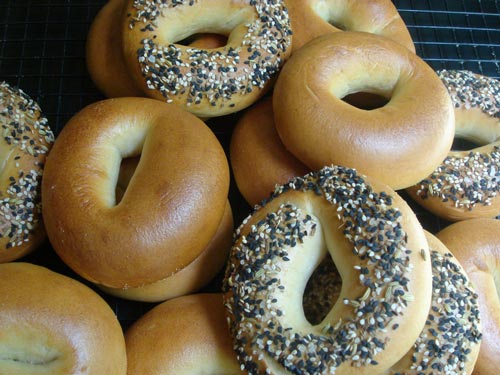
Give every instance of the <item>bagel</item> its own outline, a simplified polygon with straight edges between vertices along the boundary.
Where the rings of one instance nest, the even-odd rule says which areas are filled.
[[[232,210],[228,200],[222,219],[216,232],[206,247],[198,257],[185,267],[167,278],[135,288],[112,288],[100,285],[97,286],[108,294],[122,298],[136,301],[151,302],[158,302],[167,300],[176,297],[193,293],[199,290],[211,281],[214,276],[222,269],[225,264],[232,241],[232,234],[234,228]],[[116,198],[117,202],[121,201],[136,169],[139,161],[138,157],[123,159],[120,165],[120,171],[116,187]]]
[[[110,307],[99,295],[78,281],[49,270],[43,267],[27,263],[8,263],[0,265],[0,292],[2,296],[0,306],[0,373],[11,375],[125,375],[127,371],[127,362],[124,335],[117,319]]]
[[[443,162],[426,178],[408,189],[410,196],[426,209],[438,216],[450,221],[455,221],[481,217],[492,218],[500,214],[500,138],[500,81],[468,71],[441,70],[437,73],[448,90],[455,108],[455,137],[469,140],[481,145],[468,151],[451,151]]]
[[[232,241],[233,225],[233,219],[231,207],[228,201],[223,217],[215,234],[200,255],[189,264],[169,277],[146,285],[134,288],[112,288],[99,285],[99,288],[108,294],[116,296],[124,299],[147,302],[158,302],[193,293],[201,289],[209,283],[220,270],[224,268]]]
[[[244,369],[250,373],[285,374],[371,374],[384,372],[400,359],[410,348],[423,328],[430,307],[431,293],[431,267],[428,255],[428,247],[423,230],[411,210],[401,198],[389,188],[373,180],[369,181],[350,169],[334,166],[293,180],[283,186],[277,188],[269,200],[244,221],[238,230],[230,256],[223,285],[225,303],[235,350]],[[338,300],[320,324],[312,325],[305,318],[302,303],[304,288],[310,275],[328,251],[342,277],[342,289]]]
[[[0,218],[0,263],[11,261],[19,258],[33,251],[46,238],[41,216],[41,195],[40,188],[44,167],[45,159],[55,139],[46,119],[41,112],[39,105],[20,89],[14,88],[4,82],[0,82],[0,123],[2,130],[2,138],[0,142]]]
[[[117,98],[91,104],[75,115],[62,130],[46,163],[46,173],[42,186],[42,200],[48,237],[55,251],[75,272],[91,282],[112,288],[124,289],[140,287],[162,280],[182,270],[197,258],[212,240],[222,222],[226,208],[229,185],[229,169],[224,150],[211,130],[199,119],[176,106],[165,106],[155,100],[144,98]],[[115,193],[121,160],[139,155],[140,161],[121,200],[117,203]]]
[[[372,33],[389,38],[408,48],[412,52],[416,51],[410,34],[395,5],[390,0],[373,0],[369,1],[357,0],[326,0],[322,1],[310,0],[285,0],[289,12],[293,33],[293,51],[295,51],[314,38],[333,32],[346,31],[358,31]]]
[[[482,336],[477,295],[465,271],[457,260],[443,244],[440,240],[426,231],[430,252],[430,259],[432,266],[433,281],[432,285],[433,293],[431,307],[424,329],[410,351],[391,369],[390,374],[461,374],[468,375],[472,373],[478,356]]]
[[[89,30],[86,46],[86,58],[87,66],[90,75],[98,89],[108,97],[122,97],[133,96],[138,97],[145,96],[131,78],[124,60],[121,39],[121,24],[123,17],[124,8],[126,4],[125,0],[109,0],[106,4],[98,13],[93,21]],[[223,36],[215,34],[202,34],[195,37],[188,45],[193,48],[206,48],[210,49],[220,47],[226,45],[226,40]]]
[[[259,203],[270,195],[277,184],[285,184],[291,178],[306,175],[310,170],[286,150],[280,139],[275,127],[273,118],[272,99],[267,97],[247,109],[239,119],[231,135],[229,155],[234,178],[239,191],[249,204],[254,205]]]
[[[273,108],[276,128],[283,143],[287,149],[312,170],[317,170],[326,165],[335,164],[357,169],[361,173],[368,175],[396,189],[409,187],[426,177],[444,160],[452,145],[454,133],[454,115],[450,97],[434,71],[422,60],[402,46],[386,38],[371,34],[358,32],[343,32],[325,35],[314,40],[293,54],[283,68],[276,83],[273,98]],[[342,101],[344,97],[360,91],[388,98],[388,102],[382,107],[370,110],[361,109]]]
[[[467,275],[457,260],[443,244],[432,233],[426,232],[429,247],[433,278],[432,287],[433,292],[431,307],[424,328],[411,348],[386,374],[464,374],[471,374],[478,356],[481,338],[481,326],[479,316],[478,297]],[[304,296],[304,310],[317,324],[324,318],[340,295],[342,283],[338,271],[330,258],[325,258],[308,282]]]
[[[342,280],[338,271],[331,257],[325,257],[311,275],[307,283],[304,291],[303,300],[304,314],[307,320],[313,325],[321,323],[337,301],[340,295],[342,287]]]
[[[473,373],[479,375],[496,374],[500,365],[500,304],[498,296],[500,288],[498,267],[500,256],[500,222],[494,219],[478,218],[458,222],[451,225],[438,232],[437,236],[459,261],[474,285],[478,295],[479,309],[482,328],[482,341],[478,358]]]
[[[233,351],[224,312],[224,308],[221,294],[196,294],[176,298],[156,306],[133,324],[126,332],[126,338],[128,365],[128,375],[207,374],[243,374],[240,368]]]
[[[122,25],[123,52],[129,74],[144,95],[178,105],[202,118],[221,116],[241,110],[254,102],[268,90],[280,68],[291,52],[291,32],[288,15],[283,0],[254,0],[166,1],[161,3],[127,0]],[[227,44],[222,47],[211,49],[186,47],[175,43],[197,33],[213,33],[227,36]]]
[[[106,97],[140,97],[144,95],[131,79],[124,61],[121,39],[121,25],[125,4],[125,0],[109,0],[97,14],[90,27],[87,38],[86,47],[86,63],[90,76],[97,87]]]

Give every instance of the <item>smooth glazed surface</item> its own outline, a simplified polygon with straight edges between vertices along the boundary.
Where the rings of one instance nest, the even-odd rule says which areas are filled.
[[[51,271],[43,267],[25,263],[10,263],[0,265],[0,291],[1,295],[0,310],[0,373],[7,375],[125,375],[127,366],[124,336],[118,320],[109,306],[98,294],[79,282]]]
[[[127,353],[129,366],[128,375],[195,375],[199,374],[210,375],[243,375],[233,351],[224,312],[223,302],[221,294],[198,294],[176,298],[158,305],[132,325],[126,333]]]
[[[289,11],[293,32],[293,51],[297,50],[309,41],[319,36],[334,32],[349,31],[358,31],[372,33],[386,37],[400,43],[414,53],[415,48],[409,32],[393,3],[387,0],[285,0]]]
[[[282,70],[276,84],[273,97],[273,106],[276,128],[286,148],[313,171],[332,164],[351,167],[396,189],[408,187],[428,176],[445,158],[451,147],[454,135],[454,113],[449,95],[434,71],[422,60],[402,46],[388,39],[371,34],[355,32],[345,32],[326,35],[318,38],[294,53]],[[342,100],[346,96],[360,92],[375,94],[388,99],[387,105],[370,110],[360,109]]]
[[[115,288],[130,288],[152,283],[170,276],[196,259],[216,233],[226,208],[229,185],[229,168],[223,149],[214,134],[201,120],[176,106],[167,106],[156,100],[141,98],[121,98],[101,101],[87,107],[74,116],[59,135],[46,165],[46,174],[43,181],[42,196],[48,236],[55,250],[64,261],[80,275],[95,283]],[[140,161],[121,200],[117,203],[115,192],[121,160],[139,155]]]
[[[287,182],[291,178],[301,176],[311,171],[295,157],[287,151],[280,139],[275,127],[272,106],[272,100],[269,96],[246,110],[239,120],[232,133],[230,147],[230,158],[232,170],[239,190],[247,202],[252,205],[258,204],[269,196],[276,186]]]

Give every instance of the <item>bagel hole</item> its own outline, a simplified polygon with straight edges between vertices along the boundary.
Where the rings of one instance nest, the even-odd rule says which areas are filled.
[[[332,26],[342,31],[347,31],[348,27],[343,23],[341,13],[338,12],[338,9],[332,8],[325,2],[316,2],[312,7],[315,13],[326,22]]]
[[[115,189],[115,195],[116,205],[120,203],[126,191],[130,181],[137,167],[140,157],[136,156],[137,157],[131,157],[122,159],[120,166],[119,173]]]
[[[222,47],[227,44],[228,37],[225,35],[214,33],[197,33],[189,36],[181,40],[175,42],[175,44],[182,45],[188,47],[208,49],[212,49]]]
[[[389,101],[389,99],[379,94],[366,92],[357,92],[355,93],[349,94],[343,97],[342,100],[347,103],[359,109],[368,110],[373,110],[385,106]]]
[[[341,20],[335,19],[328,19],[330,20],[326,20],[329,24],[338,29],[342,31],[348,31],[348,27],[341,22]]]
[[[496,287],[497,296],[500,302],[500,270],[497,269],[496,272],[493,273],[494,279],[495,289]],[[500,219],[500,215],[496,217],[496,219]]]
[[[341,292],[342,284],[342,280],[333,260],[330,256],[326,256],[314,271],[308,281],[305,288],[303,298],[303,308],[305,316],[309,323],[313,325],[317,325],[323,320],[333,307],[337,300]]]
[[[482,146],[481,144],[475,141],[468,139],[460,137],[455,137],[452,144],[451,150],[454,151],[468,151],[478,147]]]

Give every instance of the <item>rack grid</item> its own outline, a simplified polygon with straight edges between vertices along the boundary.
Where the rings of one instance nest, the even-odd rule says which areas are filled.
[[[85,66],[85,42],[90,24],[105,1],[89,0],[0,0],[0,80],[21,88],[40,104],[56,136],[71,116],[88,104],[105,98],[92,83]],[[465,1],[449,0],[393,0],[414,39],[417,54],[435,69],[466,69],[495,78],[500,78],[500,1],[486,0]],[[151,304],[126,301],[100,294],[112,305],[124,328],[150,308]],[[24,259],[50,268],[84,281],[76,275],[56,257],[47,242],[43,248]],[[229,117],[223,125],[210,124],[227,151],[232,128],[227,123],[234,123],[234,117]],[[232,182],[230,199],[237,210],[235,217],[237,224],[249,211]],[[426,228],[439,228],[443,223],[431,215],[420,212],[420,218]],[[217,290],[220,277],[207,289]]]

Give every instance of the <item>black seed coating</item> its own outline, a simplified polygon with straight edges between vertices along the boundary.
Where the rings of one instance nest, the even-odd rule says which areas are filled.
[[[8,184],[0,193],[0,238],[9,238],[5,248],[12,248],[21,245],[29,240],[31,235],[39,225],[39,217],[41,212],[40,191],[40,185],[43,169],[43,162],[54,140],[53,134],[47,124],[47,119],[42,116],[39,106],[27,95],[21,90],[10,87],[6,82],[0,82],[0,124],[3,134],[2,139],[15,156],[10,160],[2,160],[2,163],[15,163],[16,173],[7,178]],[[33,159],[30,170],[23,169],[23,158]]]
[[[479,327],[479,316],[478,297],[464,272],[454,261],[451,253],[442,254],[436,251],[431,251],[431,255],[433,275],[433,290],[432,305],[426,326],[414,345],[413,349],[411,370],[424,374],[450,374],[463,375],[467,374],[465,367],[472,345],[478,345],[482,336]],[[437,330],[431,327],[437,325]]]
[[[211,50],[184,47],[176,44],[160,45],[150,38],[142,39],[142,45],[137,51],[137,58],[148,87],[161,93],[167,102],[172,102],[173,98],[188,93],[184,103],[188,106],[194,106],[207,101],[210,105],[220,107],[226,106],[234,107],[233,96],[247,95],[256,89],[261,89],[276,75],[284,61],[283,56],[291,45],[291,29],[287,10],[282,0],[251,0],[247,4],[255,9],[256,15],[254,21],[245,25],[247,32],[239,48],[227,47]],[[135,0],[133,4],[134,13],[130,15],[130,30],[137,24],[144,24],[146,30],[156,29],[161,21],[162,16],[169,8],[192,6],[199,0]],[[245,68],[240,68],[241,64],[245,64]]]
[[[288,258],[298,251],[297,239],[313,236],[318,223],[309,215],[290,203],[282,204],[278,211],[270,213],[261,222],[248,226],[248,217],[236,232],[235,243],[231,251],[223,287],[235,350],[242,367],[250,374],[265,374],[266,370],[259,367],[259,360],[265,356],[292,374],[331,374],[341,365],[346,362],[353,366],[377,365],[376,354],[384,350],[385,342],[379,338],[386,330],[399,328],[392,323],[392,318],[401,315],[414,297],[408,292],[406,276],[411,268],[409,257],[411,250],[406,248],[406,235],[402,228],[400,211],[392,205],[392,197],[374,192],[354,170],[341,167],[331,167],[292,180],[287,184],[276,189],[270,201],[290,190],[322,196],[332,207],[345,229],[344,235],[356,250],[360,262],[354,268],[359,273],[358,282],[366,292],[357,298],[339,301],[349,307],[350,315],[340,322],[327,322],[320,333],[301,334],[286,324],[287,312],[279,310],[276,306],[285,289],[281,278],[289,263],[283,259]],[[382,241],[376,241],[368,227],[377,227]],[[256,210],[266,206],[269,201],[264,201]],[[386,236],[387,232],[391,232],[391,239]]]
[[[489,206],[500,190],[500,150],[499,146],[493,146],[489,152],[481,152],[471,151],[466,156],[458,157],[450,155],[444,161],[428,178],[420,182],[420,186],[417,194],[423,199],[433,196],[438,197],[444,202],[449,202],[456,207],[471,211],[477,205]],[[437,72],[442,81],[446,86],[455,107],[463,109],[477,108],[490,117],[497,119],[500,127],[500,81],[466,71],[442,70]]]

